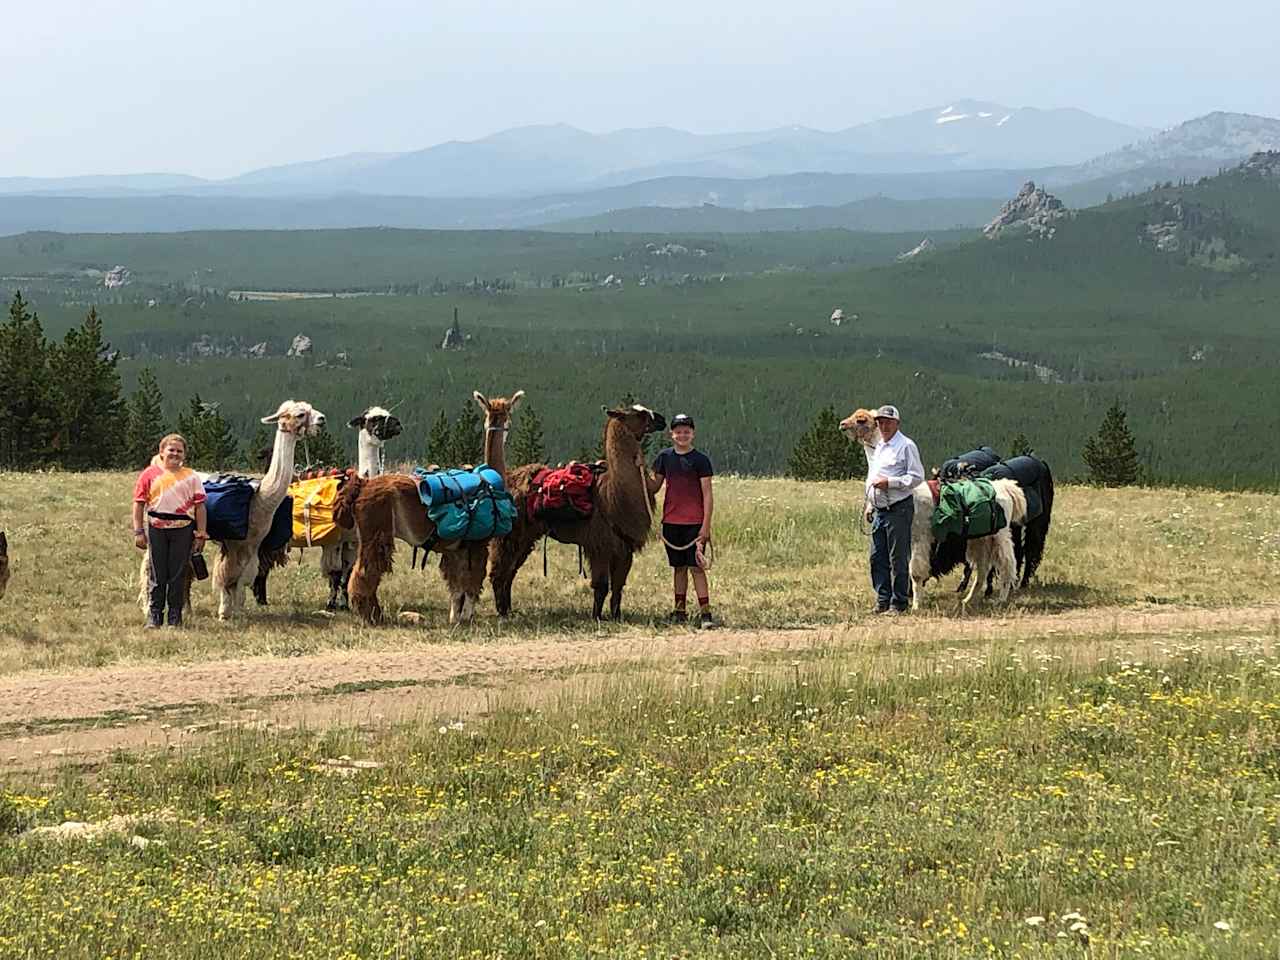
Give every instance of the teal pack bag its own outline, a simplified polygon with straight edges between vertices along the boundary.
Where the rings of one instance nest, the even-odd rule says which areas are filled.
[[[486,465],[480,465],[470,471],[454,469],[441,471],[414,470],[418,479],[420,497],[427,508],[428,517],[436,528],[436,539],[449,540],[480,541],[509,534],[516,515],[516,508],[500,474]]]
[[[1005,514],[997,502],[992,481],[985,479],[966,479],[942,484],[939,491],[939,500],[931,519],[933,535],[940,542],[952,537],[971,539],[992,535],[1007,526]]]

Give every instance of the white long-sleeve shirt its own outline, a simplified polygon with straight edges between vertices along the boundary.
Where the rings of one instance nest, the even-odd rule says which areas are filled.
[[[892,438],[877,445],[869,461],[866,487],[868,502],[878,509],[884,509],[912,495],[914,488],[925,480],[924,470],[917,445],[899,430]],[[878,477],[885,477],[889,480],[888,490],[879,490],[872,485]]]

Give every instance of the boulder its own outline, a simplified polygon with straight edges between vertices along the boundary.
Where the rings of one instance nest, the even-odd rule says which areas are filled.
[[[303,357],[311,354],[313,347],[313,342],[310,337],[300,333],[295,336],[287,353],[288,357]]]

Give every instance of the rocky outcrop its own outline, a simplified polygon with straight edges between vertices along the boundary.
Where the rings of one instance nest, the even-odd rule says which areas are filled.
[[[930,237],[925,237],[919,244],[912,249],[899,254],[896,259],[900,262],[907,261],[933,251],[936,247]]]
[[[124,265],[116,265],[104,275],[103,286],[109,289],[114,289],[122,287],[129,283],[132,280],[130,271]]]
[[[1042,187],[1037,187],[1033,181],[1027,181],[1020,190],[1016,197],[1004,204],[995,218],[983,228],[983,233],[990,239],[994,239],[1010,228],[1025,229],[1032,238],[1051,239],[1056,235],[1056,222],[1073,215],[1058,198],[1050,194]]]
[[[313,343],[310,337],[300,333],[294,338],[288,351],[286,356],[293,357],[304,357],[310,355],[313,349]]]
[[[1246,174],[1280,180],[1280,150],[1258,151],[1240,165],[1240,171]]]

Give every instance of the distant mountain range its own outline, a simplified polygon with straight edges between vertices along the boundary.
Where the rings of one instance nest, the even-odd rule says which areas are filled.
[[[667,128],[630,129],[595,135],[562,124],[516,128],[474,142],[453,142],[410,153],[361,153],[258,170],[217,182],[174,174],[0,179],[0,234],[44,229],[72,232],[380,226],[479,229],[566,225],[566,229],[655,229],[658,223],[706,224],[705,230],[798,229],[807,224],[890,230],[941,229],[984,222],[1027,178],[1046,185],[1071,206],[1086,206],[1157,183],[1212,174],[1258,150],[1280,148],[1280,120],[1216,112],[1157,134],[1070,109],[1041,110],[965,100],[832,133],[797,127],[758,132],[703,135]],[[636,213],[654,207],[701,211],[677,216]],[[809,207],[828,208],[805,215],[786,211]],[[770,211],[766,217],[731,215]]]

